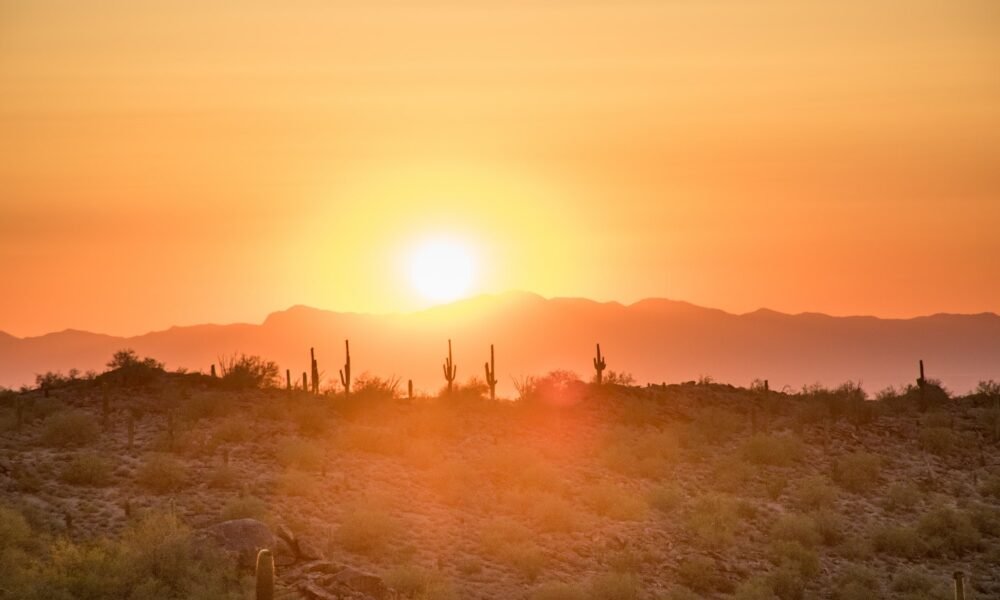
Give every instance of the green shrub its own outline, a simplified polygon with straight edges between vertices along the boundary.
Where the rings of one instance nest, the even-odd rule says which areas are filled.
[[[710,547],[716,548],[725,546],[730,544],[740,524],[735,502],[731,498],[712,494],[699,497],[693,502],[691,511],[687,519],[687,526],[694,534]]]
[[[370,508],[359,508],[345,516],[336,533],[335,539],[338,544],[349,551],[361,554],[371,554],[381,552],[399,532],[399,526],[391,516],[381,510]]]
[[[697,592],[708,593],[719,591],[730,591],[728,580],[721,576],[718,565],[712,559],[699,556],[693,556],[682,561],[678,567],[678,577],[682,584]]]
[[[961,556],[978,548],[981,540],[979,532],[968,514],[945,507],[941,507],[922,516],[918,523],[917,530],[919,534],[927,544],[929,553],[935,556]]]
[[[894,556],[915,559],[924,556],[928,550],[927,545],[915,529],[911,527],[896,526],[882,528],[876,531],[873,537],[873,544],[876,552],[884,552]]]
[[[917,487],[910,483],[905,482],[893,484],[889,487],[886,493],[885,500],[886,507],[891,510],[898,511],[902,511],[911,510],[917,506],[921,499],[921,494]]]
[[[826,477],[819,475],[805,478],[800,480],[796,488],[796,498],[797,502],[803,509],[814,510],[829,508],[835,504],[838,496],[838,490],[832,485]]]
[[[42,440],[46,445],[62,447],[73,446],[83,446],[91,443],[97,439],[99,432],[98,424],[95,418],[88,413],[81,411],[76,410],[54,414],[45,419]]]
[[[593,600],[636,600],[640,597],[641,585],[639,579],[634,574],[606,573],[594,577],[590,582],[589,597]]]
[[[848,525],[846,519],[838,513],[833,511],[824,509],[815,512],[811,514],[814,524],[815,530],[819,535],[823,544],[829,546],[835,545],[841,542],[844,538]]]
[[[930,427],[921,429],[919,436],[920,445],[926,451],[938,455],[945,455],[951,453],[959,443],[960,436],[949,427]]]
[[[136,480],[138,484],[155,493],[162,494],[177,490],[183,487],[186,481],[186,469],[182,462],[172,456],[164,454],[150,454],[139,468],[136,475]]]
[[[61,479],[65,482],[74,485],[103,486],[109,485],[112,480],[112,466],[108,461],[94,454],[83,454],[75,457],[64,467],[60,475]]]
[[[587,594],[583,589],[575,585],[558,582],[549,582],[539,586],[532,591],[529,597],[530,600],[587,600]]]
[[[252,496],[244,496],[230,500],[222,509],[219,517],[220,521],[249,518],[263,520],[267,517],[269,512],[267,504],[259,498]]]
[[[750,463],[761,465],[785,466],[802,459],[804,453],[804,448],[800,440],[796,437],[758,434],[750,438],[742,448],[742,456]]]
[[[798,542],[806,547],[813,547],[820,543],[821,537],[817,531],[815,521],[807,515],[799,514],[784,514],[777,519],[770,530],[772,539]]]
[[[591,511],[600,516],[622,521],[629,521],[640,520],[645,517],[648,507],[641,497],[610,483],[600,483],[583,491],[583,501],[589,507]]]
[[[794,568],[803,578],[810,578],[816,576],[819,572],[820,566],[818,556],[815,551],[796,541],[776,540],[771,543],[771,561],[780,568]]]
[[[866,600],[882,597],[881,583],[876,573],[869,568],[859,565],[851,564],[846,567],[837,578],[835,588],[835,599],[840,600]]]
[[[296,468],[304,470],[318,470],[322,467],[324,459],[322,449],[315,444],[305,440],[295,438],[291,438],[283,441],[279,444],[276,453],[278,461],[282,466]]]
[[[675,435],[668,432],[622,428],[617,429],[610,434],[601,453],[601,459],[607,468],[626,477],[641,477],[653,479],[661,478],[669,472],[670,466],[678,460],[679,444]]]
[[[856,493],[867,493],[873,490],[879,482],[881,470],[881,458],[877,455],[864,452],[857,452],[840,457],[834,462],[833,475],[833,480],[846,490]]]
[[[740,584],[737,588],[734,595],[734,600],[778,600],[778,596],[773,591],[771,582],[764,578],[758,576],[751,579]]]
[[[665,513],[670,513],[674,511],[681,505],[684,500],[684,494],[676,484],[666,483],[652,488],[648,495],[648,503],[654,508]]]
[[[745,417],[733,410],[722,408],[710,407],[701,410],[696,414],[692,423],[695,430],[708,443],[714,445],[732,438],[744,429],[746,421]]]
[[[775,595],[781,600],[803,600],[805,592],[806,581],[801,573],[799,568],[791,564],[785,564],[774,570],[768,577],[768,581]]]
[[[441,573],[410,565],[392,568],[384,577],[385,582],[392,588],[407,598],[418,598],[422,600],[450,600],[458,597],[451,584]]]
[[[905,600],[949,600],[953,597],[948,584],[942,582],[941,578],[934,577],[925,570],[918,568],[903,568],[892,577],[891,589]]]

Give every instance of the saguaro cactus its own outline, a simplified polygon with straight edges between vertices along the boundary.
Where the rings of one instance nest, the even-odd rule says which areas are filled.
[[[304,370],[302,373],[302,388],[303,392],[308,391],[308,379],[307,374]]]
[[[490,361],[484,364],[486,382],[489,387],[491,401],[495,401],[495,388],[497,382],[496,377],[494,357],[494,347],[491,343],[490,350]]]
[[[312,393],[317,395],[319,392],[319,375],[318,364],[315,355],[314,348],[310,348],[311,361]]]
[[[920,410],[925,410],[927,405],[926,400],[926,394],[925,390],[927,382],[925,378],[923,359],[919,360],[919,376],[916,382],[919,390],[919,396]]]
[[[213,362],[210,369],[210,374],[212,378],[216,378],[217,377],[216,366]]]
[[[267,549],[263,549],[258,552],[255,569],[256,577],[256,600],[273,600],[274,596],[274,560],[271,551]]]
[[[453,383],[456,377],[457,371],[457,366],[453,364],[452,355],[452,344],[450,338],[448,341],[448,355],[443,366],[443,370],[444,376],[447,382],[447,390],[448,394],[451,394],[453,390]]]
[[[964,573],[961,571],[956,571],[953,573],[955,596],[955,600],[965,600],[964,581]]]
[[[596,344],[596,356],[593,360],[593,365],[596,372],[596,381],[597,385],[601,385],[603,382],[603,372],[606,367],[606,362],[601,353],[600,343]]]
[[[288,391],[292,391],[292,385],[291,378],[290,369],[286,369],[286,387]]]
[[[351,379],[351,362],[349,346],[349,340],[345,340],[345,355],[346,355],[344,367],[339,371],[340,375],[340,379],[345,391],[345,397],[349,397],[350,393]]]
[[[413,397],[413,383],[412,379],[408,379],[408,401],[412,403]]]

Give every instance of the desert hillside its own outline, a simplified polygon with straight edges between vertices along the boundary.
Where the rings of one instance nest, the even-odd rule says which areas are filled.
[[[968,598],[1000,598],[1000,414],[997,384],[984,383],[975,394],[951,398],[932,381],[872,399],[854,385],[781,393],[756,384],[750,389],[703,381],[676,385],[632,386],[620,375],[598,387],[562,372],[521,380],[514,398],[489,401],[487,387],[475,382],[432,396],[408,394],[405,386],[371,376],[355,382],[350,395],[259,387],[262,362],[220,377],[164,372],[155,361],[127,363],[91,379],[52,380],[42,389],[3,393],[0,417],[0,598],[252,598],[251,570],[212,535],[239,519],[274,534],[278,598],[372,598],[576,600],[735,598],[740,600],[830,598],[951,599],[954,571],[964,572]]]

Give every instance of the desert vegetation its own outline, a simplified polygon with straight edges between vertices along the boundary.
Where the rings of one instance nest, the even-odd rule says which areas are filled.
[[[353,374],[347,345],[338,387],[324,389],[315,355],[301,381],[260,357],[234,355],[206,373],[167,372],[157,360],[117,352],[103,374],[41,375],[35,387],[0,393],[0,598],[253,598],[252,565],[237,571],[225,554],[198,540],[199,532],[220,522],[248,518],[291,531],[320,558],[374,575],[405,598],[494,598],[614,600],[712,598],[803,600],[809,598],[952,598],[952,573],[962,570],[968,599],[1000,596],[1000,418],[998,385],[986,381],[972,394],[955,398],[922,374],[915,385],[869,397],[858,384],[775,391],[762,381],[744,389],[709,381],[639,386],[626,373],[606,371],[607,357],[597,348],[592,382],[565,371],[518,379],[517,398],[497,398],[494,358],[484,365],[485,378],[460,382],[452,353],[443,360],[441,393],[421,396],[392,378]],[[271,555],[278,597],[307,597],[311,571],[302,562]]]

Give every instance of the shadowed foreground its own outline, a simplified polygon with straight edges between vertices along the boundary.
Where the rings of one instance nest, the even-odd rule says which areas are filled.
[[[0,462],[0,598],[253,598],[252,568],[237,569],[223,552],[204,542],[202,529],[222,521],[251,517],[296,537],[301,553],[276,553],[278,598],[321,592],[332,568],[374,574],[405,598],[524,598],[536,600],[663,598],[840,598],[950,598],[954,571],[967,573],[967,598],[1000,596],[1000,423],[995,386],[983,385],[980,393],[952,399],[930,383],[922,401],[916,387],[868,401],[855,385],[790,394],[702,382],[642,388],[610,383],[599,388],[561,372],[523,383],[520,400],[490,402],[487,388],[476,381],[436,398],[398,398],[393,383],[370,377],[356,382],[350,396],[234,387],[232,379],[165,373],[154,363],[133,378],[116,371],[52,388],[4,395],[0,420],[3,444]]]

